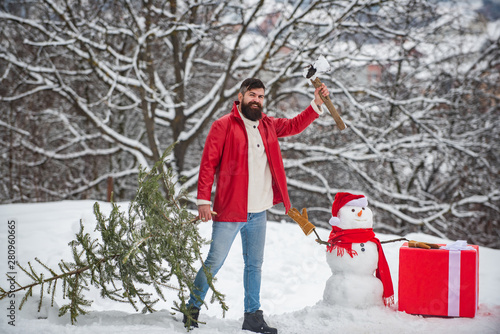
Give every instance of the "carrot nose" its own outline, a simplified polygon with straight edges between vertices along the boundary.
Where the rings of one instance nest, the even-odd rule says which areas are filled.
[[[359,216],[357,217],[361,217],[362,213],[362,210],[360,210],[357,215]]]

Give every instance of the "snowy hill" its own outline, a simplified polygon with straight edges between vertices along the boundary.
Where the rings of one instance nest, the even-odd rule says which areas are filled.
[[[328,306],[321,303],[326,280],[332,275],[325,259],[325,247],[315,243],[312,236],[306,237],[296,224],[272,222],[268,226],[266,251],[263,271],[262,306],[269,324],[279,329],[279,333],[385,333],[389,331],[396,333],[500,333],[500,268],[498,264],[500,250],[480,247],[479,274],[479,310],[475,318],[445,318],[416,316],[396,311],[398,307],[386,308],[352,309]],[[68,243],[79,229],[79,223],[81,218],[88,230],[92,230],[95,223],[92,209],[93,201],[65,201],[48,203],[0,205],[0,217],[3,223],[0,229],[0,286],[6,287],[7,257],[8,219],[16,219],[16,256],[22,265],[37,257],[47,264],[54,266],[62,259],[71,259]],[[58,318],[56,308],[50,308],[50,301],[46,302],[41,313],[37,312],[36,298],[32,300],[23,310],[15,312],[15,327],[8,324],[9,299],[0,301],[1,316],[0,321],[0,333],[186,333],[181,321],[181,315],[172,313],[171,307],[175,293],[167,293],[168,302],[157,305],[159,312],[145,315],[134,312],[131,306],[101,299],[97,291],[91,290],[93,303],[89,315],[79,317],[77,325],[72,326],[68,317]],[[218,305],[209,305],[209,310],[203,309],[199,319],[207,323],[191,333],[249,333],[241,330],[243,314],[243,299],[241,243],[238,237],[225,264],[219,273],[216,285],[226,296],[226,301],[230,308],[224,319]],[[397,298],[399,248],[403,242],[394,242],[383,246],[390,268]],[[438,243],[446,243],[450,241],[422,234],[413,234],[404,237],[417,240]],[[210,237],[211,224],[199,224],[200,231],[205,238]],[[402,236],[376,234],[380,240],[394,239]],[[317,229],[320,236],[326,240],[329,233],[327,229]],[[60,295],[55,299],[58,306],[65,303]],[[22,296],[20,292],[16,297],[16,306],[20,303]],[[103,210],[111,206],[106,203],[100,203]],[[121,207],[125,208],[129,205],[124,203]]]

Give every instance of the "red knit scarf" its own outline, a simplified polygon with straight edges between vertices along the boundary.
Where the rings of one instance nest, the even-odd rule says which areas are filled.
[[[383,300],[385,305],[389,306],[394,303],[394,294],[392,281],[388,264],[383,251],[380,241],[375,236],[375,234],[371,228],[363,229],[342,229],[336,226],[333,226],[329,237],[327,249],[331,253],[333,249],[337,249],[337,256],[343,256],[345,251],[352,257],[358,255],[356,251],[352,249],[352,243],[364,243],[370,241],[376,243],[379,257],[378,263],[378,267],[376,271],[376,277],[380,279],[383,285],[384,292],[383,293]]]

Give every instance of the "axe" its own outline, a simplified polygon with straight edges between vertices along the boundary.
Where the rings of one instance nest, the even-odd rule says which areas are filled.
[[[323,84],[317,76],[318,74],[327,72],[331,69],[325,57],[321,55],[317,60],[304,71],[304,76],[308,79],[310,79],[314,87],[317,88]],[[329,111],[336,122],[337,126],[340,130],[344,130],[346,127],[339,114],[333,104],[329,96],[323,96],[321,93],[320,96]]]

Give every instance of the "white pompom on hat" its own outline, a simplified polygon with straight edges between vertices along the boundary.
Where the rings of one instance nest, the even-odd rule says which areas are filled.
[[[339,225],[340,221],[338,217],[338,213],[341,208],[345,206],[352,206],[367,207],[368,203],[366,196],[362,195],[355,195],[350,193],[344,192],[340,192],[335,195],[334,201],[332,205],[332,217],[329,222],[331,226],[335,226]]]

